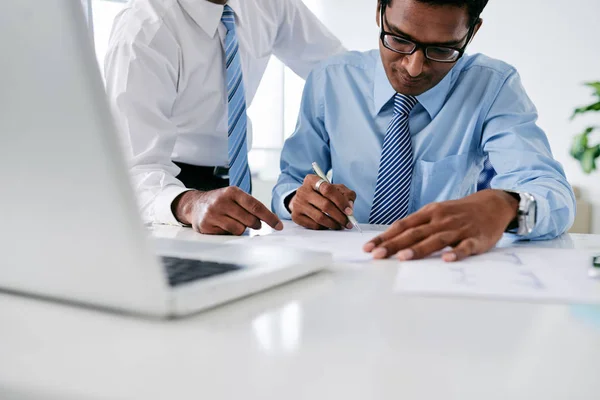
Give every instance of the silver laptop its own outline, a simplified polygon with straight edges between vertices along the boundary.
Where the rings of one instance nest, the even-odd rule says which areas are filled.
[[[170,241],[159,241],[160,255],[142,224],[105,96],[101,78],[79,1],[67,0],[1,0],[0,6],[0,171],[0,289],[123,311],[163,317],[184,315],[240,298],[318,271],[332,262],[329,254],[272,248]]]

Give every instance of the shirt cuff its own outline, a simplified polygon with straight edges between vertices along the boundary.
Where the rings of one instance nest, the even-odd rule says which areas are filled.
[[[172,210],[172,202],[182,193],[192,190],[188,188],[172,185],[165,188],[157,197],[155,201],[155,220],[154,222],[163,224],[179,226],[185,226],[177,220]]]
[[[531,233],[521,237],[524,239],[534,240],[543,238],[547,236],[550,224],[550,205],[547,199],[541,195],[537,193],[530,191],[524,190],[533,196],[536,201],[536,223],[534,228]]]
[[[273,210],[280,218],[290,220],[292,219],[290,213],[285,206],[284,202],[287,197],[292,193],[298,190],[300,186],[294,183],[289,183],[277,186],[277,201],[273,203]]]

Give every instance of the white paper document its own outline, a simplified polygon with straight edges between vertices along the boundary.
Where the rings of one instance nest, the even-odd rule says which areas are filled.
[[[588,274],[593,252],[579,250],[528,248],[505,248],[493,250],[485,254],[472,257],[456,263],[446,263],[437,257],[401,263],[395,282],[395,289],[403,294],[448,295],[556,302],[581,303],[600,303],[600,280],[590,278]]]
[[[248,237],[234,241],[236,243],[245,243],[296,248],[299,249],[311,250],[331,253],[335,261],[342,262],[362,262],[372,260],[373,256],[371,254],[363,252],[362,248],[368,241],[384,231],[385,227],[381,227],[368,225],[361,225],[362,233],[354,229],[341,231],[316,231],[307,229],[288,221],[284,221],[285,227],[283,231],[278,231],[270,232],[265,235]]]

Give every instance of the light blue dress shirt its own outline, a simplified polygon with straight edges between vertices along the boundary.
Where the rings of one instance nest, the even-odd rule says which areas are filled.
[[[516,70],[506,63],[477,54],[472,56],[464,55],[438,85],[417,97],[419,102],[412,111],[409,121],[414,157],[414,165],[410,196],[409,214],[430,203],[462,198],[475,192],[478,179],[487,155],[497,174],[491,182],[491,188],[529,192],[537,199],[537,224],[529,239],[552,238],[565,232],[574,220],[575,198],[561,165],[553,158],[546,135],[536,124],[537,110],[526,94]],[[395,93],[386,76],[378,49],[367,52],[350,52],[331,58],[313,70],[306,83],[296,131],[285,143],[281,159],[281,174],[273,192],[272,208],[280,218],[291,219],[290,213],[284,205],[284,199],[300,187],[305,176],[312,173],[311,164],[314,160],[326,171],[332,169],[332,183],[343,184],[357,193],[354,214],[359,222],[368,223],[376,184],[382,146],[387,127],[393,115],[393,97]]]

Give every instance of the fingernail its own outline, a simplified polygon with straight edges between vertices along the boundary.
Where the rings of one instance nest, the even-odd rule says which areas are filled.
[[[353,227],[353,225],[350,221],[346,226],[347,229],[352,229]]]
[[[375,250],[374,250],[372,254],[373,254],[373,257],[379,259],[386,258],[387,256],[387,249],[383,248],[379,248]]]
[[[369,242],[363,246],[363,250],[366,252],[370,252],[375,248],[375,244],[371,242]]]
[[[397,258],[401,261],[406,261],[412,259],[414,256],[414,251],[411,249],[406,249],[401,251],[397,254]]]
[[[284,227],[282,222],[280,220],[280,223],[279,221],[275,227],[276,230],[282,230],[283,228]]]
[[[442,257],[444,261],[448,262],[452,262],[457,260],[457,255],[454,253],[447,253],[442,256]]]
[[[352,215],[353,212],[351,208],[350,209],[349,207],[345,209],[345,213],[348,215]]]

